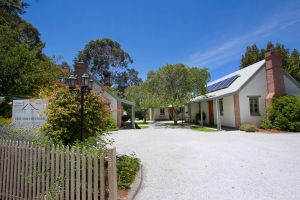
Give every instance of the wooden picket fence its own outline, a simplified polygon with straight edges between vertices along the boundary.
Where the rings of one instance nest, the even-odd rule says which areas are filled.
[[[81,153],[67,147],[55,146],[54,145],[49,148],[44,148],[36,146],[29,142],[13,141],[6,141],[0,140],[0,200],[15,199],[40,199],[81,200],[107,200],[117,200],[116,152],[115,148],[109,149],[107,157],[100,157],[96,155],[86,154]],[[104,165],[106,159],[107,166]]]

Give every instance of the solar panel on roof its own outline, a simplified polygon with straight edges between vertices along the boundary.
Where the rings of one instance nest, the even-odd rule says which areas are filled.
[[[207,91],[210,92],[216,91],[222,89],[229,87],[239,76],[240,75],[235,75],[233,76],[228,78],[213,84],[207,87]]]

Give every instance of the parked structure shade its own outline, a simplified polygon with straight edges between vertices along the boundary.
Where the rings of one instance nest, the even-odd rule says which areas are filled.
[[[228,78],[213,84],[208,86],[207,89],[208,93],[222,89],[229,87],[239,76],[240,75],[235,75],[233,76]]]

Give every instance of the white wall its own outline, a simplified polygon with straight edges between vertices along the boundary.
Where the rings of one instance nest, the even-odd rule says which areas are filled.
[[[285,75],[284,76],[284,81],[286,94],[289,95],[295,96],[296,95],[300,95],[300,88]]]
[[[235,127],[235,122],[234,105],[234,100],[233,96],[225,96],[227,97],[223,97],[223,116],[221,116],[221,125],[224,126],[231,127]],[[216,118],[215,120],[215,124],[217,124]],[[216,116],[216,111],[215,114]],[[215,107],[215,104],[214,105]]]
[[[265,67],[262,67],[258,72],[244,87],[239,93],[239,97],[241,124],[245,124],[246,123],[259,125],[263,116],[265,116],[265,99],[267,91],[267,85]],[[250,115],[249,96],[260,96],[259,101],[259,111],[261,116],[252,116]]]
[[[102,93],[103,97],[104,97],[109,100],[110,104],[111,113],[112,117],[116,120],[117,123],[118,117],[118,112],[117,101],[118,103],[117,98],[116,100],[113,96],[106,92],[104,92]]]
[[[196,114],[199,113],[199,103],[191,103],[191,119],[192,121],[196,120]]]
[[[160,108],[154,108],[153,111],[153,120],[167,120],[169,119],[169,115],[168,108],[164,108],[165,110],[165,111],[164,115],[161,115],[160,112]]]
[[[221,126],[231,127],[235,127],[235,120],[234,105],[234,101],[233,96],[224,96],[226,97],[222,97],[223,101],[223,117],[222,115],[220,116],[221,120]],[[216,100],[214,100],[213,103],[214,121],[214,125],[217,125],[217,117],[216,104]],[[207,117],[209,118],[208,114],[208,110],[207,113]],[[209,120],[208,118],[208,120],[207,123]]]

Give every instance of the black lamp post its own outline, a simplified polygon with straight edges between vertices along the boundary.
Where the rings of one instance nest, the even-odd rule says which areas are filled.
[[[85,73],[81,77],[81,85],[80,90],[78,90],[81,96],[80,103],[80,140],[82,141],[84,140],[83,131],[84,127],[83,123],[84,119],[84,95],[86,95],[89,91],[93,89],[93,81],[94,80],[90,79],[89,75]],[[76,86],[76,80],[77,78],[73,75],[71,75],[68,79],[69,88],[73,91],[75,90]]]

